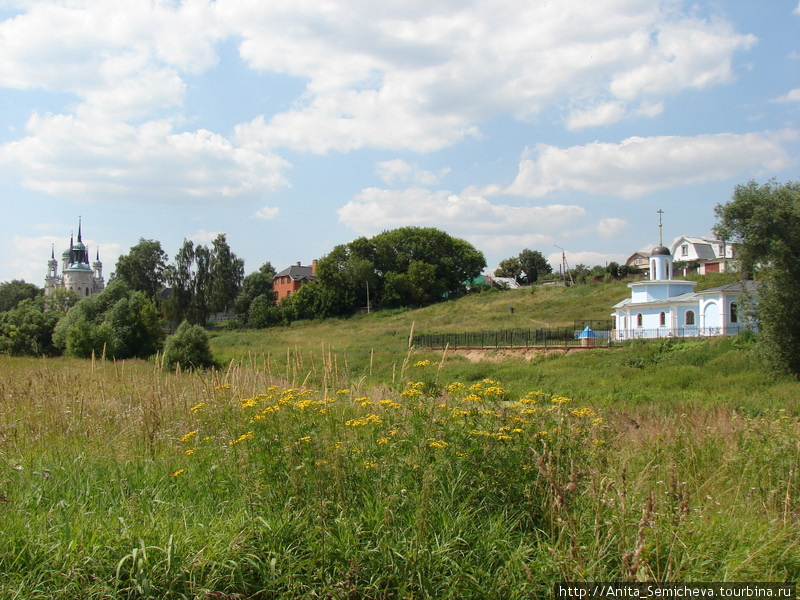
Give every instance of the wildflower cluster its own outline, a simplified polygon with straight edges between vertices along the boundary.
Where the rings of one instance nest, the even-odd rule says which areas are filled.
[[[475,383],[452,382],[439,388],[437,396],[429,395],[430,382],[412,380],[399,392],[385,391],[384,396],[360,395],[349,389],[341,389],[330,395],[315,390],[273,386],[258,394],[244,398],[211,399],[192,408],[192,413],[203,423],[180,438],[183,454],[193,462],[209,440],[212,448],[245,447],[246,453],[236,453],[240,460],[254,460],[260,464],[259,474],[268,475],[270,461],[275,461],[276,468],[288,459],[298,469],[328,470],[345,466],[364,471],[392,469],[402,464],[419,470],[432,461],[474,459],[491,462],[511,453],[519,460],[528,461],[531,453],[560,444],[602,443],[604,427],[602,418],[589,407],[563,408],[571,399],[534,390],[516,401],[498,380],[484,379]],[[239,433],[231,435],[231,424],[221,431],[212,431],[219,421],[212,412],[236,406],[241,416]],[[437,363],[419,361],[414,367],[438,367]]]

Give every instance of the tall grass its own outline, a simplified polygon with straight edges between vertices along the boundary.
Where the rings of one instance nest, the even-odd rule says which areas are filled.
[[[464,379],[468,364],[448,354],[428,357],[399,352],[392,378],[373,380],[347,356],[322,343],[314,353],[295,347],[279,355],[246,355],[223,371],[204,374],[166,373],[143,363],[0,358],[0,565],[1,598],[543,598],[558,580],[791,581],[800,577],[798,474],[800,430],[796,413],[776,405],[704,404],[674,388],[669,411],[643,401],[587,403],[544,384],[522,391],[498,378]],[[548,360],[544,365],[601,355],[630,371],[613,384],[619,396],[643,393],[636,375],[677,362],[711,364],[720,357],[700,360],[692,347],[642,346],[617,354],[585,354]],[[798,387],[779,382],[788,398]]]

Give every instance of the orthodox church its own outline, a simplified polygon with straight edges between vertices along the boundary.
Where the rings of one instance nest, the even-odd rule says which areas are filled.
[[[105,284],[102,272],[103,266],[99,258],[99,249],[96,255],[96,260],[90,264],[89,251],[82,241],[81,223],[79,219],[77,242],[71,235],[69,248],[64,251],[61,256],[61,275],[58,274],[58,263],[55,257],[54,246],[51,252],[51,257],[48,263],[48,270],[45,280],[44,293],[47,295],[58,289],[74,290],[80,297],[87,297],[103,291]]]
[[[693,291],[698,282],[673,279],[673,258],[669,248],[663,246],[659,232],[659,244],[653,248],[649,258],[649,279],[630,283],[631,296],[614,305],[611,315],[615,320],[614,339],[625,340],[641,338],[679,337],[732,335],[754,325],[740,311],[740,298],[745,294],[753,296],[757,291],[758,282],[742,281],[697,292]]]

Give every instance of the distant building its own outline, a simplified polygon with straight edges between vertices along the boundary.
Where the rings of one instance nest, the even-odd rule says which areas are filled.
[[[273,289],[276,294],[276,302],[279,303],[285,298],[289,297],[299,289],[302,285],[316,280],[316,274],[317,260],[313,260],[311,266],[304,266],[299,262],[283,270],[275,275],[273,279]]]
[[[48,263],[48,270],[45,279],[44,293],[47,295],[58,289],[74,290],[80,297],[87,297],[99,293],[105,289],[105,284],[102,272],[103,265],[99,258],[99,249],[96,254],[96,260],[90,263],[89,256],[89,251],[82,241],[81,223],[79,219],[77,243],[71,235],[69,248],[64,251],[61,256],[61,273],[58,272],[58,263],[55,257],[54,246],[51,250],[51,257]]]
[[[728,271],[735,256],[735,243],[711,238],[680,236],[671,246],[670,252],[675,262],[681,265],[680,270],[683,275],[695,272],[702,274]],[[644,251],[637,251],[627,259],[625,265],[629,267],[635,267],[647,278],[650,274],[650,264],[651,253]]]
[[[614,305],[615,339],[621,340],[644,338],[731,335],[753,325],[741,311],[741,297],[745,294],[753,295],[757,292],[758,282],[746,281],[721,286],[698,292],[693,291],[698,282],[673,279],[673,258],[669,248],[660,244],[651,251],[648,265],[649,279],[627,284],[631,291],[631,296]]]
[[[735,251],[735,244],[726,241],[708,238],[682,236],[671,245],[671,252],[676,262],[688,263],[696,265],[696,271],[702,274],[717,272],[724,272],[728,270],[729,262],[734,259]]]

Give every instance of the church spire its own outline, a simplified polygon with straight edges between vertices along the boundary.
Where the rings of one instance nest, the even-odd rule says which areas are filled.
[[[659,246],[663,246],[662,229],[662,216],[664,213],[663,209],[662,211],[660,208],[657,212],[659,216]]]
[[[79,216],[79,220],[78,237],[78,242],[82,242],[81,230],[82,218],[83,217]]]

